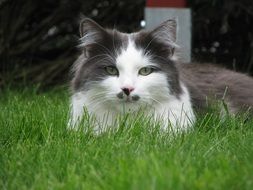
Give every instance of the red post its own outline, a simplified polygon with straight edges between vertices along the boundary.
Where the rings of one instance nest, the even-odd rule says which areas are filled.
[[[186,7],[186,0],[147,0],[146,3],[146,7],[169,7],[178,8],[182,8]]]

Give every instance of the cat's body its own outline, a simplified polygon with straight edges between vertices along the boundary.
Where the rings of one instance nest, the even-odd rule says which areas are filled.
[[[185,83],[189,90],[191,95],[192,103],[196,110],[201,110],[205,109],[208,105],[207,100],[224,100],[228,109],[231,114],[235,114],[243,112],[248,111],[252,114],[253,102],[253,78],[246,75],[239,73],[211,64],[198,64],[194,63],[192,64],[180,64],[179,68],[180,74],[180,79]]]
[[[82,117],[84,108],[86,108],[90,114],[94,115],[97,124],[94,130],[100,130],[101,126],[116,126],[115,120],[118,116],[128,112],[133,114],[141,109],[146,114],[163,121],[163,128],[166,129],[171,125],[173,129],[182,131],[191,127],[195,120],[195,109],[203,110],[207,106],[206,101],[208,96],[211,99],[215,98],[219,99],[224,98],[228,105],[229,110],[235,113],[245,106],[245,108],[249,108],[253,106],[253,79],[245,75],[226,70],[221,68],[208,65],[186,64],[181,64],[175,61],[174,51],[177,46],[175,43],[176,37],[176,22],[173,20],[169,20],[163,23],[155,29],[151,31],[141,31],[137,33],[126,34],[113,30],[105,30],[90,19],[85,19],[81,24],[80,28],[83,53],[76,62],[74,68],[74,77],[72,82],[73,96],[72,95],[70,127],[75,127]]]

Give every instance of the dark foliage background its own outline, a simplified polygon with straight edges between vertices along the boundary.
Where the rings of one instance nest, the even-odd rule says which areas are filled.
[[[78,24],[81,13],[94,19],[103,26],[116,27],[123,31],[128,32],[140,29],[140,21],[144,19],[144,15],[145,0],[94,0],[90,1],[86,0],[46,0],[42,1],[26,0],[0,0],[0,88],[7,85],[28,84],[38,84],[42,87],[65,83],[69,80],[69,71],[71,66],[77,55],[78,51],[76,47],[78,38]],[[253,74],[253,4],[252,0],[237,1],[238,0],[188,0],[188,6],[192,8],[193,24],[193,60],[202,61],[209,61],[225,65],[227,67]]]
[[[252,75],[253,73],[253,1],[251,0],[188,0],[189,7],[192,7],[193,13],[193,45],[192,49],[194,58],[199,61],[208,61],[225,65],[229,68],[239,71],[246,72]]]

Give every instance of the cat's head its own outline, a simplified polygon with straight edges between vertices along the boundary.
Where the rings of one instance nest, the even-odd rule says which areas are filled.
[[[164,22],[156,28],[150,31],[141,31],[134,33],[127,34],[115,30],[105,29],[90,19],[85,18],[80,25],[82,55],[80,56],[75,65],[75,75],[73,81],[73,86],[74,92],[82,91],[88,94],[92,102],[111,105],[116,107],[121,104],[130,105],[137,108],[141,105],[150,104],[160,104],[171,96],[177,96],[182,92],[179,84],[178,73],[173,59],[174,51],[177,46],[175,42],[176,40],[176,20],[168,20]]]

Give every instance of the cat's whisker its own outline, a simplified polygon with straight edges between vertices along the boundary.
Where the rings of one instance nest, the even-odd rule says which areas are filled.
[[[93,43],[96,44],[103,48],[108,52],[109,56],[111,56],[113,59],[113,54],[112,53],[108,48],[101,44],[96,42]]]
[[[146,52],[148,51],[146,51],[153,41],[154,39],[155,41],[155,37],[152,37],[152,38],[144,49],[143,53],[144,51],[144,53]]]
[[[94,59],[100,57],[104,57],[109,55],[107,54],[103,53],[105,54],[99,54],[95,56],[89,58],[89,62],[90,61]]]
[[[152,97],[148,96],[145,97],[145,95],[141,97],[144,98],[150,101],[151,100],[152,100],[160,105],[163,105],[161,102]]]
[[[100,99],[104,99],[105,96],[99,95],[95,95],[92,97],[88,99],[91,101],[96,101]]]
[[[105,58],[100,59],[93,63],[94,64],[101,63],[102,66],[102,63],[106,63],[102,61],[109,59],[107,58],[109,57],[105,57]],[[109,63],[110,64],[111,64],[110,60]]]
[[[96,104],[92,104],[91,107],[93,110],[96,110],[98,106],[105,103],[105,102],[109,102],[108,101],[107,99],[101,99],[101,101],[97,101],[97,103]],[[98,108],[100,109],[102,108]],[[99,110],[99,111],[100,111],[101,110]]]
[[[92,93],[91,101],[92,99],[101,98],[105,98],[110,99],[112,96],[113,100],[115,95],[116,98],[116,94],[115,93],[107,92],[109,91],[104,91],[100,93],[93,92],[95,93]]]
[[[166,62],[168,62],[168,59],[164,57],[157,55],[152,55],[153,58],[157,57],[165,61]]]
[[[95,107],[95,106],[107,101],[109,100],[103,98],[102,96],[101,98],[93,99],[95,100],[90,100],[90,102],[84,106],[88,107]]]

